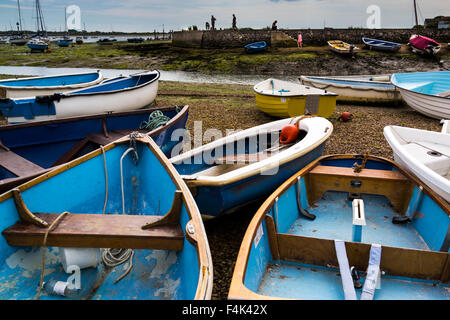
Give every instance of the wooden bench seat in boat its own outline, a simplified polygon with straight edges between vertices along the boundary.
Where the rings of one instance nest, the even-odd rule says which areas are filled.
[[[363,169],[358,173],[354,172],[354,168],[327,166],[319,165],[312,169],[306,177],[306,182],[308,186],[308,198],[311,204],[318,199],[327,191],[339,191],[355,193],[361,193],[382,195],[387,197],[398,212],[402,213],[406,211],[413,189],[413,185],[408,178],[398,171],[371,169]]]
[[[269,153],[253,153],[251,154],[232,154],[214,158],[214,162],[218,164],[246,164],[255,163],[266,159],[270,157],[272,155]]]
[[[183,200],[182,191],[176,190],[174,196],[172,206],[167,214],[163,216],[141,215],[95,214],[68,214],[58,221],[47,237],[46,246],[89,248],[122,248],[168,250],[182,251],[184,240],[184,234],[180,225],[180,217]],[[19,189],[12,189],[14,200],[21,220],[9,228],[5,229],[2,233],[9,245],[16,246],[42,246],[47,230],[60,215],[53,213],[31,213],[25,205]]]
[[[142,229],[143,225],[150,222],[156,222],[162,218],[157,216],[105,214],[69,214],[63,218],[49,234],[47,240],[46,246],[89,248],[122,248],[178,250],[183,249],[184,235],[179,224],[158,226],[148,229]],[[42,246],[47,228],[43,228],[24,221],[21,221],[6,229],[2,233],[9,245],[18,246]],[[60,214],[38,213],[34,215],[51,224]]]
[[[0,148],[0,166],[4,168],[18,177],[23,176],[34,174],[37,172],[45,170],[45,169],[24,158],[17,154],[11,151]]]

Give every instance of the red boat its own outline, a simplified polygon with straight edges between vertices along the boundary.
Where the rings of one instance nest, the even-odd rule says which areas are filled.
[[[435,55],[440,51],[441,47],[439,43],[432,39],[419,35],[412,35],[408,44],[412,49],[413,51],[414,52],[422,54],[428,54]]]

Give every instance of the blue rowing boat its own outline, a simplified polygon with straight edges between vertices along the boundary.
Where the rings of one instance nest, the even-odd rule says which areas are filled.
[[[244,47],[246,52],[249,53],[255,53],[262,52],[266,49],[267,45],[265,41],[259,41],[261,42],[257,42],[249,44],[248,44]]]
[[[354,300],[430,300],[450,300],[450,205],[422,182],[392,161],[366,155],[331,155],[319,158],[284,182],[263,204],[250,223],[242,243],[229,292],[229,299],[274,299],[339,300],[343,299]]]
[[[375,50],[389,52],[398,52],[401,48],[402,45],[398,43],[382,40],[374,39],[363,37],[362,40],[365,45],[372,50]]]
[[[55,93],[59,93],[82,88],[98,84],[103,80],[103,75],[99,70],[95,72],[90,72],[69,74],[53,75],[49,76],[29,77],[14,79],[8,79],[0,80],[0,98],[17,98],[47,95],[51,95]]]
[[[176,139],[171,136],[178,130],[184,131],[188,115],[189,106],[179,107],[175,106],[156,109],[147,109],[135,111],[111,114],[104,114],[71,118],[58,120],[44,121],[12,125],[0,126],[0,194],[18,185],[46,172],[55,167],[73,160],[102,146],[106,145],[133,131],[138,131],[142,133],[148,133],[166,156],[170,156],[172,150],[183,138],[180,133]]]
[[[42,120],[58,119],[77,116],[128,111],[141,109],[152,104],[157,94],[158,86],[158,81],[160,77],[159,71],[155,70],[136,74],[125,77],[121,76],[90,87],[80,89],[51,95],[21,98],[17,99],[0,99],[0,110],[9,123],[15,123]]]
[[[213,268],[208,243],[201,217],[190,192],[171,164],[150,137],[136,133],[132,134],[82,157],[6,193],[0,195],[1,228],[0,245],[0,299],[30,299],[153,300],[178,300],[211,299]]]
[[[320,117],[290,118],[275,121],[235,133],[181,154],[177,155],[178,148],[173,150],[174,156],[170,160],[192,191],[202,215],[216,217],[232,211],[249,203],[261,200],[272,192],[286,179],[303,167],[322,155],[326,142],[332,134],[333,126],[327,119]],[[293,140],[286,143],[280,142],[281,132],[285,127],[291,127],[298,122],[298,134]]]

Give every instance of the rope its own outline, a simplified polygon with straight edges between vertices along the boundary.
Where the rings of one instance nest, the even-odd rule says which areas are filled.
[[[154,110],[149,116],[148,121],[144,121],[140,124],[139,129],[145,129],[149,131],[151,131],[161,126],[166,124],[171,118],[165,115],[164,114],[163,112],[159,110]]]
[[[361,172],[364,168],[368,159],[369,155],[369,152],[366,152],[365,154],[362,162],[361,165],[355,166],[354,168],[354,172],[357,173]]]
[[[66,211],[59,215],[54,221],[48,228],[45,234],[43,242],[42,260],[41,265],[41,269],[40,282],[37,294],[35,297],[35,300],[38,300],[40,295],[43,284],[43,281],[45,269],[45,262],[46,244],[48,235],[50,232],[59,221],[70,212]]]
[[[127,269],[119,278],[114,281],[114,284],[118,283],[122,279],[130,272],[133,266],[133,261],[134,251],[131,249],[116,249],[104,249],[102,255],[102,259],[105,265],[112,268],[122,264],[130,260],[130,263]]]

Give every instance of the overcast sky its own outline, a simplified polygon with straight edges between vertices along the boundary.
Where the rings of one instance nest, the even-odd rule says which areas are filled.
[[[128,32],[135,31],[144,32],[156,30],[162,31],[163,25],[165,30],[179,30],[194,25],[203,29],[206,21],[210,20],[212,13],[216,18],[216,28],[231,28],[232,14],[236,14],[238,27],[264,28],[271,25],[274,20],[278,20],[278,28],[315,28],[332,27],[336,28],[359,27],[366,27],[369,15],[366,11],[370,5],[378,5],[381,10],[381,28],[410,28],[414,25],[413,6],[413,0],[40,0],[47,30],[64,30],[64,7],[71,5],[78,5],[81,10],[81,26],[85,25],[88,31],[121,31]],[[443,15],[450,16],[450,0],[417,0],[419,8],[419,23],[423,23],[423,19]],[[0,30],[10,29],[18,20],[17,0],[0,0]],[[35,30],[35,23],[34,0],[20,0],[24,29]]]

